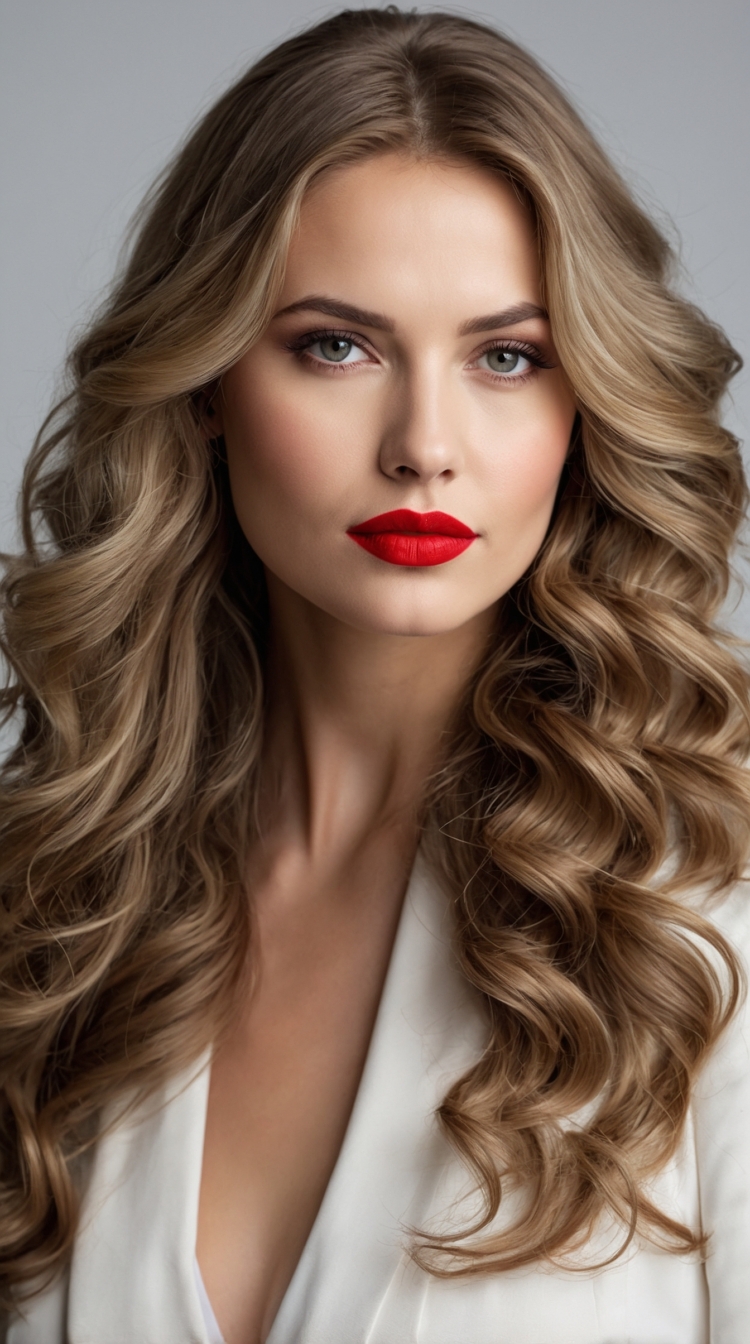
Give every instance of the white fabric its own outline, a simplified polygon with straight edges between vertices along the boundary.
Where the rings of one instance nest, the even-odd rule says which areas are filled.
[[[194,1258],[193,1264],[196,1287],[201,1310],[207,1334],[208,1344],[225,1344],[210,1301],[207,1294],[197,1258]]]
[[[432,1113],[451,1081],[479,1056],[485,1032],[482,1013],[453,958],[445,899],[418,861],[410,883],[363,1076],[344,1143],[319,1214],[266,1344],[747,1344],[750,1339],[750,1046],[747,1009],[736,1019],[701,1079],[680,1152],[654,1184],[655,1197],[680,1220],[712,1230],[711,1254],[705,1269],[694,1257],[670,1255],[643,1244],[603,1271],[563,1272],[540,1266],[480,1279],[441,1281],[416,1269],[405,1252],[405,1225],[438,1224],[467,1190],[467,1177],[438,1132]],[[211,1344],[193,1263],[208,1081],[207,1063],[166,1090],[161,1103],[120,1124],[98,1142],[70,1270],[65,1280],[35,1298],[10,1327],[7,1344]],[[746,957],[750,948],[750,892],[744,883],[722,905],[716,920]],[[590,1253],[601,1253],[613,1231],[603,1226]]]

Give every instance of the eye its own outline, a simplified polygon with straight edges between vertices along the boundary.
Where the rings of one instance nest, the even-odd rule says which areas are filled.
[[[351,339],[336,335],[331,335],[318,338],[307,346],[308,353],[324,362],[338,364],[359,362],[364,353]]]
[[[331,372],[340,368],[370,365],[375,362],[365,340],[356,333],[343,330],[319,329],[302,333],[303,334],[285,343],[287,348],[302,364],[327,368]]]
[[[485,367],[495,374],[515,375],[520,376],[528,372],[533,365],[533,361],[519,350],[507,347],[494,347],[484,352],[480,357],[478,362],[480,366],[486,361]]]

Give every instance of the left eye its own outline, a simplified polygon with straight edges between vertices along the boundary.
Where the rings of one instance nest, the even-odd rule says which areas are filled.
[[[502,347],[488,350],[481,357],[479,362],[486,361],[486,365],[493,373],[508,374],[523,374],[531,365],[531,361],[519,351]]]
[[[363,353],[352,340],[342,337],[332,336],[319,339],[308,346],[308,350],[316,357],[325,362],[338,364],[358,362]]]

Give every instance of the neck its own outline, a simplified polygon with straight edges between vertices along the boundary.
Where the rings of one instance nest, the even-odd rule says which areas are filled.
[[[425,781],[440,759],[446,729],[470,678],[484,653],[494,618],[494,608],[447,633],[424,636],[396,635],[355,629],[330,616],[269,576],[272,631],[267,680],[269,689],[263,772],[263,831],[272,843],[303,850],[312,860],[323,854],[343,860],[375,832],[387,829],[401,830],[405,846],[416,833]]]

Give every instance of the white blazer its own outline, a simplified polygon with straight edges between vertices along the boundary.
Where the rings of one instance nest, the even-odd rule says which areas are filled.
[[[750,1035],[747,1010],[734,1020],[699,1081],[680,1152],[654,1183],[655,1197],[679,1219],[712,1233],[708,1263],[640,1244],[604,1271],[565,1272],[542,1266],[481,1278],[442,1281],[416,1269],[406,1253],[406,1226],[438,1225],[470,1188],[466,1174],[439,1132],[433,1114],[447,1087],[480,1053],[486,1030],[478,1001],[458,970],[452,951],[446,899],[418,859],[410,881],[365,1067],[346,1137],[312,1232],[268,1339],[268,1344],[743,1344],[750,1342]],[[159,1099],[103,1138],[95,1150],[70,1269],[64,1279],[32,1300],[8,1327],[7,1344],[212,1344],[194,1270],[196,1227],[209,1068],[206,1062],[171,1085]],[[747,961],[750,947],[750,888],[743,882],[724,902],[715,918]],[[613,1228],[603,1226],[589,1250],[593,1257],[608,1245]],[[512,1200],[497,1222],[512,1215]]]

